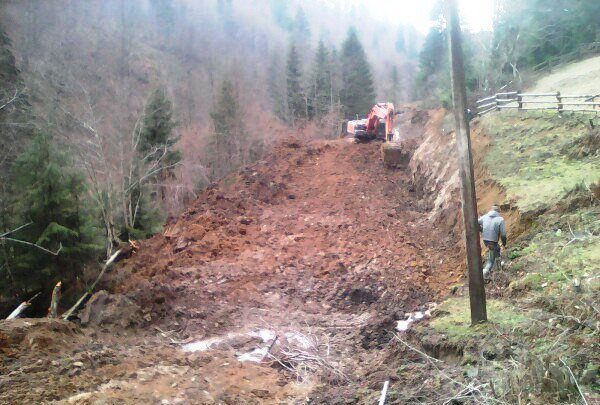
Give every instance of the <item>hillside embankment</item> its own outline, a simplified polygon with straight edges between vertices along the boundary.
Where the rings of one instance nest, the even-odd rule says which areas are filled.
[[[427,354],[444,360],[444,364],[429,362],[429,369],[450,393],[446,399],[479,403],[596,403],[600,401],[599,358],[599,339],[600,313],[597,304],[600,297],[600,139],[596,114],[541,112],[495,112],[471,122],[471,129],[479,213],[486,213],[492,204],[499,204],[507,223],[509,244],[502,257],[502,268],[493,273],[491,283],[487,286],[489,323],[470,328],[468,302],[463,286],[456,289],[454,296],[439,304],[437,316],[428,323],[419,325],[408,334]],[[455,160],[440,161],[435,165],[423,165],[433,153],[444,149],[454,153],[454,133],[444,129],[448,119],[440,111],[441,131],[426,131],[426,138],[415,153],[411,162],[418,190],[435,199],[430,216],[435,221],[460,208],[455,204],[459,189]],[[560,68],[555,73],[540,80],[533,91],[595,94],[599,84],[596,75],[598,57]],[[454,377],[452,373],[457,365],[464,373],[464,379]]]
[[[592,400],[597,389],[598,338],[598,188],[594,185],[598,160],[597,137],[587,123],[572,117],[505,114],[474,120],[472,130],[480,213],[494,203],[500,204],[509,227],[509,249],[503,254],[504,267],[494,273],[487,289],[489,323],[470,328],[465,285],[461,211],[453,136],[444,110],[422,111],[407,105],[398,119],[411,160],[408,166],[390,169],[382,164],[379,143],[356,144],[347,139],[306,142],[290,139],[278,145],[266,158],[210,186],[180,217],[170,219],[163,232],[146,241],[108,273],[99,292],[87,303],[78,323],[28,319],[0,322],[0,403],[128,404],[132,403],[255,404],[375,404],[384,381],[390,381],[387,403],[573,403],[583,396]]]
[[[409,167],[389,169],[382,164],[379,143],[357,144],[347,140],[302,142],[291,139],[280,144],[261,161],[210,186],[180,217],[169,220],[163,233],[141,243],[140,248],[108,274],[103,286],[108,291],[95,294],[80,316],[83,329],[61,321],[20,320],[3,323],[0,335],[3,359],[0,401],[79,403],[267,403],[371,403],[384,379],[392,378],[396,372],[379,364],[388,353],[396,321],[415,311],[426,311],[462,279],[462,259],[458,253],[459,238],[454,237],[454,222],[431,227],[428,201],[417,196]],[[405,144],[416,149],[429,113],[407,107],[399,121],[411,140]]]

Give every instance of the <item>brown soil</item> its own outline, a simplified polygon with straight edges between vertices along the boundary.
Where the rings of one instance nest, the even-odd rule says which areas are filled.
[[[110,273],[103,287],[128,299],[104,297],[93,302],[126,302],[134,306],[135,320],[100,322],[81,330],[60,331],[49,335],[49,346],[61,348],[57,351],[7,350],[9,338],[0,339],[2,350],[0,403],[40,403],[52,401],[77,404],[158,403],[238,404],[307,403],[370,403],[384,378],[394,377],[395,370],[381,366],[381,352],[389,343],[397,319],[438,299],[463,277],[456,212],[432,224],[429,199],[416,192],[410,170],[387,169],[381,162],[380,143],[356,144],[347,140],[302,142],[290,139],[274,149],[265,159],[209,187],[180,218],[169,220],[164,232],[142,243],[140,249]],[[261,363],[238,361],[237,356],[269,344],[275,334],[279,339],[271,351],[281,362],[269,358]],[[411,112],[401,124],[415,133],[423,129],[429,114]],[[205,352],[184,352],[184,344],[210,338],[222,338]],[[4,323],[0,336],[16,334],[22,320]],[[265,342],[246,333],[269,329],[271,335]],[[441,118],[438,112],[427,125],[428,131],[438,131]],[[430,155],[431,163],[445,159],[448,150]],[[309,344],[293,342],[299,336],[305,337]]]

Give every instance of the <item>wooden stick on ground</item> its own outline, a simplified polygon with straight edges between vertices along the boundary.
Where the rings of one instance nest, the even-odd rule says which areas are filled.
[[[42,292],[39,292],[36,294],[31,298],[27,301],[22,302],[6,319],[15,319],[20,317],[21,313],[27,309],[31,304],[34,299],[38,297],[41,293]]]
[[[105,263],[101,271],[96,279],[89,289],[83,295],[69,310],[62,315],[62,319],[67,320],[71,317],[73,313],[81,304],[91,293],[94,289],[96,285],[103,275],[109,266],[114,262],[121,252],[121,249],[117,250]]]
[[[273,347],[278,339],[278,335],[276,335],[268,348],[266,352],[261,360],[261,362],[269,355]]]
[[[60,280],[56,285],[53,290],[50,307],[49,308],[48,313],[48,317],[53,318],[57,318],[58,316],[58,307],[61,297],[61,286],[62,284]]]

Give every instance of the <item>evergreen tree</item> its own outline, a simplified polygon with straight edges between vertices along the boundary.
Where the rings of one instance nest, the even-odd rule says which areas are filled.
[[[305,94],[302,85],[302,75],[299,56],[296,46],[292,44],[289,50],[287,62],[286,76],[287,88],[287,101],[289,118],[293,126],[297,119],[306,118],[306,103]]]
[[[164,89],[160,88],[152,93],[145,107],[141,130],[136,148],[137,158],[132,168],[131,178],[126,178],[128,194],[126,197],[127,215],[124,232],[130,237],[137,239],[145,238],[159,231],[164,218],[161,205],[166,197],[166,183],[175,178],[175,167],[182,158],[181,152],[174,149],[179,138],[173,135],[176,124],[173,118],[173,107]]]
[[[19,215],[20,223],[29,225],[10,235],[16,239],[38,245],[51,252],[59,252],[56,256],[33,246],[9,241],[15,264],[12,268],[11,275],[12,281],[11,286],[12,292],[21,294],[40,289],[47,290],[60,279],[65,284],[71,283],[82,274],[83,265],[97,258],[101,250],[101,233],[93,220],[86,198],[86,189],[83,177],[74,170],[68,157],[52,146],[50,138],[44,134],[35,137],[30,146],[19,158],[15,166],[16,179],[22,192],[19,202]]]
[[[318,45],[312,70],[311,84],[310,91],[309,117],[314,117],[320,120],[330,110],[332,94],[331,62],[329,53],[322,40],[320,40]]]
[[[445,29],[438,25],[438,26],[431,28],[425,39],[425,41],[419,56],[419,67],[421,79],[425,80],[440,70],[441,67],[447,62],[448,56],[448,51],[446,33]]]
[[[311,36],[310,25],[305,13],[302,7],[298,7],[298,9],[293,23],[292,38],[297,45],[302,48],[309,48]]]
[[[397,32],[396,40],[395,44],[395,48],[398,53],[406,53],[406,51],[405,30],[403,25],[400,25]]]
[[[169,38],[174,29],[175,23],[175,7],[172,0],[149,0],[152,7],[157,21],[156,32],[159,37],[162,36]]]
[[[144,111],[143,125],[137,149],[144,162],[157,162],[157,172],[161,172],[162,178],[172,176],[172,170],[166,169],[181,160],[181,153],[173,149],[180,138],[175,137],[173,131],[176,126],[176,122],[173,118],[173,107],[171,102],[167,96],[165,89],[159,88],[152,93]]]
[[[240,153],[240,145],[244,131],[243,127],[241,111],[235,92],[233,81],[225,79],[222,84],[220,93],[214,105],[213,110],[210,115],[214,127],[214,131],[211,143],[211,155],[209,158],[213,174],[213,179],[217,179],[238,168],[244,163],[243,158]]]
[[[9,37],[0,29],[0,105],[4,106],[0,110],[0,234],[13,229],[19,225],[17,211],[17,205],[20,195],[20,188],[15,179],[14,164],[18,156],[25,150],[31,139],[34,126],[27,95],[24,91],[25,86],[11,50],[11,43]],[[11,270],[14,263],[14,252],[8,244],[0,244],[0,285],[9,286]]]
[[[332,105],[340,105],[340,93],[342,85],[341,72],[341,59],[337,50],[335,47],[332,47],[330,51],[331,80],[331,85],[332,89],[330,101]]]
[[[271,62],[268,69],[268,83],[267,83],[269,95],[272,103],[272,109],[275,116],[282,120],[287,120],[286,111],[287,111],[286,100],[286,86],[284,73],[279,54],[276,51],[271,58]]]
[[[393,66],[390,75],[390,87],[389,87],[387,99],[396,104],[400,103],[399,102],[400,96],[400,78],[398,70],[396,66]]]
[[[340,93],[340,98],[346,118],[351,118],[358,114],[362,116],[366,115],[375,102],[375,92],[371,69],[355,29],[351,28],[348,33],[348,35],[342,46],[341,61],[341,73],[342,87]]]
[[[271,11],[276,23],[282,28],[287,31],[291,31],[295,23],[289,13],[289,0],[270,0]]]
[[[411,59],[416,59],[418,56],[417,48],[417,44],[419,41],[420,35],[413,26],[408,26],[406,29],[406,40],[405,44],[406,48],[406,55]]]
[[[600,1],[559,0],[550,2],[541,0],[502,0],[497,2],[497,12],[494,29],[494,51],[493,58],[494,62],[502,64],[502,72],[509,74],[514,74],[523,67],[532,67],[549,60],[561,61],[561,56],[575,53],[582,46],[598,41],[600,34]]]
[[[436,105],[441,105],[446,108],[451,107],[452,101],[449,54],[447,36],[447,31],[440,19],[435,27],[432,27],[425,39],[425,42],[419,55],[419,71],[416,80],[416,87],[421,98],[429,99]],[[463,57],[465,73],[465,79],[467,90],[474,91],[479,83],[472,64],[473,56],[473,50],[472,37],[467,33],[463,33]]]

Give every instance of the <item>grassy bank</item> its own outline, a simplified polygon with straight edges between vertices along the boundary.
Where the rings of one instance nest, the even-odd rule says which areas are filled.
[[[486,287],[489,296],[488,305],[489,323],[470,327],[468,300],[465,289],[459,289],[457,295],[443,302],[430,322],[417,327],[416,335],[426,350],[446,361],[437,368],[460,367],[464,369],[464,383],[488,393],[486,399],[508,403],[582,403],[600,400],[600,383],[598,371],[600,363],[600,200],[600,136],[597,128],[590,125],[589,116],[560,116],[555,113],[507,113],[492,113],[480,121],[483,135],[491,138],[484,161],[490,180],[503,187],[507,200],[501,202],[517,208],[527,220],[525,232],[516,240],[509,241],[510,247],[505,253],[503,270],[494,274],[491,284]],[[451,360],[443,354],[449,351],[459,358]]]

